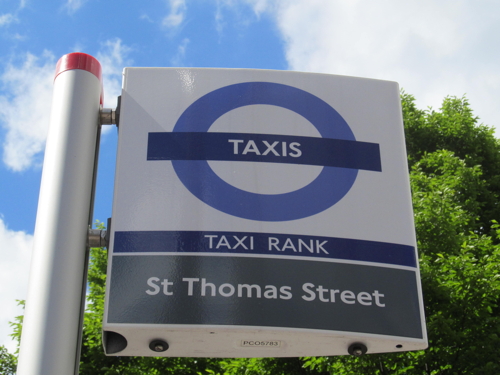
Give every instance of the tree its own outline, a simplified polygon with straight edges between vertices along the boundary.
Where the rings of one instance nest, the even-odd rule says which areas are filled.
[[[1,346],[0,347],[0,374],[5,375],[14,375],[16,372],[17,364],[17,360],[16,356],[8,352],[8,351],[3,345]]]
[[[481,210],[478,214],[478,219],[475,224],[477,230],[486,234],[491,228],[492,221],[500,219],[500,203],[497,199],[500,195],[500,161],[499,142],[494,136],[494,129],[477,123],[478,118],[474,116],[468,102],[465,98],[448,97],[444,99],[441,111],[428,110],[424,111],[416,108],[414,97],[402,92],[402,105],[409,165],[410,169],[427,154],[442,150],[451,151],[455,156],[464,161],[466,166],[473,167],[477,166],[481,169],[484,186],[475,199]]]

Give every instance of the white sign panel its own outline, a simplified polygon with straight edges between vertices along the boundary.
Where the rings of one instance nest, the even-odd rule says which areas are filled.
[[[422,349],[427,347],[398,84],[391,82],[329,75],[276,71],[217,69],[125,68],[120,117],[118,154],[113,209],[104,328],[107,354],[221,357],[302,356],[347,354],[351,351],[372,353]]]

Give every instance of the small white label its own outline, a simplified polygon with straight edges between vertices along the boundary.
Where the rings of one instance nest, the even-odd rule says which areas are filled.
[[[242,340],[241,342],[241,346],[244,347],[259,347],[276,348],[281,347],[281,345],[282,341],[276,340]]]

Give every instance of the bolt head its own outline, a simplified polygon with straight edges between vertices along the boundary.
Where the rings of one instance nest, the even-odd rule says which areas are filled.
[[[361,356],[363,353],[362,349],[360,348],[355,348],[353,351],[353,355],[357,356]]]
[[[149,347],[152,351],[157,352],[163,352],[167,350],[168,350],[169,346],[165,341],[158,339],[157,339],[150,342]]]
[[[348,349],[348,353],[354,356],[358,356],[357,357],[364,355],[367,351],[367,346],[361,343],[354,343],[350,345]]]

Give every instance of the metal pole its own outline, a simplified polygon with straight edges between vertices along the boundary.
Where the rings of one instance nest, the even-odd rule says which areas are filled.
[[[98,126],[99,109],[102,98],[101,66],[94,57],[81,53],[72,53],[62,57],[57,64],[50,124],[46,147],[38,207],[30,279],[22,332],[18,370],[17,375],[67,375],[78,371],[79,349],[80,316],[83,308],[81,294],[85,290],[86,248],[94,164]]]

